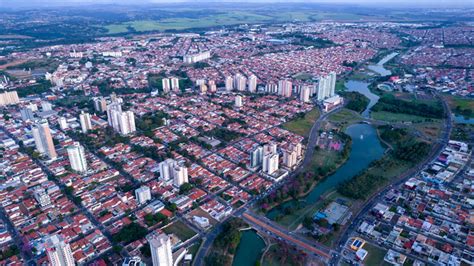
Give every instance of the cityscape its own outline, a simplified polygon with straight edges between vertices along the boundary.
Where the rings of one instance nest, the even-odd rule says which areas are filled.
[[[0,265],[151,265],[156,266],[251,265],[474,265],[474,166],[472,151],[474,140],[474,3],[415,3],[388,1],[388,5],[350,1],[338,3],[298,2],[206,2],[116,1],[24,1],[0,5]]]

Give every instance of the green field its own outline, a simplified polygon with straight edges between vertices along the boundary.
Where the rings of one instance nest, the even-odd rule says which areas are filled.
[[[466,98],[459,97],[450,95],[445,97],[452,111],[457,114],[462,115],[473,118],[474,116],[474,99]],[[465,115],[467,114],[462,110],[470,110],[467,112],[471,113],[469,115]]]
[[[259,10],[231,10],[217,13],[209,11],[210,15],[194,18],[177,17],[158,20],[138,20],[115,24],[111,24],[104,26],[108,31],[109,34],[117,34],[130,32],[130,29],[139,32],[155,31],[178,30],[183,30],[201,28],[205,28],[245,24],[273,23],[295,21],[312,21],[328,19],[337,20],[357,20],[365,17],[360,15],[347,13],[326,12],[314,11],[281,11],[275,12]]]
[[[365,265],[382,265],[384,261],[384,257],[386,253],[386,251],[385,250],[373,245],[366,243],[363,247],[363,249],[367,250],[368,254],[364,261],[363,261]]]
[[[378,112],[372,112],[371,114],[371,118],[378,120],[380,120],[390,122],[406,122],[419,123],[427,121],[427,118],[419,116],[400,113],[394,113],[382,111]]]
[[[330,115],[328,118],[329,121],[336,123],[341,125],[341,131],[344,131],[345,128],[350,125],[353,124],[360,122],[362,118],[359,114],[354,111],[345,108],[341,110],[340,111]]]
[[[177,221],[172,224],[164,228],[163,229],[164,232],[168,234],[175,234],[180,240],[184,242],[192,237],[197,234],[194,231],[186,225],[180,221]]]
[[[284,124],[283,127],[288,130],[299,135],[307,137],[309,134],[314,123],[320,115],[319,110],[316,108],[311,111],[307,113],[306,113],[304,117],[299,119],[293,120]]]

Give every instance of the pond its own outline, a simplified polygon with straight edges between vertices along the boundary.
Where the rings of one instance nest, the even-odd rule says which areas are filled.
[[[235,266],[246,266],[251,265],[251,266],[255,265],[260,258],[266,245],[263,239],[257,234],[255,230],[246,230],[242,232],[241,240],[237,248],[232,265]]]

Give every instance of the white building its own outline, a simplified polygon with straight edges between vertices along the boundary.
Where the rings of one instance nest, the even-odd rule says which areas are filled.
[[[112,103],[107,106],[107,110],[108,124],[113,127],[115,131],[121,133],[119,134],[126,135],[132,133],[136,131],[135,120],[134,113],[131,111],[127,111],[123,112],[120,103]]]
[[[305,102],[305,103],[310,101],[311,91],[311,87],[307,86],[303,86],[300,91],[300,101]]]
[[[336,77],[336,73],[335,72],[331,72],[330,74],[324,77],[320,77],[319,83],[318,86],[317,97],[318,101],[322,101],[323,100],[334,96],[335,94]]]
[[[17,92],[18,91],[5,91],[7,92],[0,93],[0,106],[3,106],[17,104],[20,102]]]
[[[191,64],[208,59],[211,57],[211,53],[208,51],[204,52],[203,52],[195,54],[184,55],[183,58],[183,62],[187,64]]]
[[[163,93],[165,93],[165,94],[170,92],[171,88],[171,84],[170,79],[167,78],[163,78],[162,81],[162,85]]]
[[[257,147],[253,149],[250,153],[250,167],[253,168],[259,167],[262,163],[263,159],[263,147],[261,146],[257,146]]]
[[[57,158],[57,154],[54,145],[49,126],[47,120],[42,120],[33,125],[32,129],[32,133],[34,138],[36,148],[40,153],[45,155],[49,157],[48,158],[53,160]]]
[[[52,104],[46,101],[42,101],[41,104],[42,110],[43,112],[50,111],[53,109]]]
[[[80,172],[82,173],[87,172],[87,163],[83,145],[82,147],[79,142],[74,142],[73,144],[67,147],[67,152],[71,167],[74,171]]]
[[[248,91],[254,93],[256,92],[257,88],[257,77],[255,75],[251,75],[248,79]]]
[[[92,129],[91,117],[89,113],[84,113],[86,112],[81,111],[81,113],[79,116],[80,123],[81,127],[82,133],[86,133],[90,130]]]
[[[323,103],[323,107],[324,111],[328,112],[329,111],[338,106],[342,104],[344,100],[343,99],[343,98],[338,95],[334,95],[336,96],[333,96],[324,100]]]
[[[72,254],[72,251],[68,243],[66,243],[62,236],[58,235],[53,235],[48,238],[44,245],[46,250],[49,261],[51,266],[75,266],[74,258]]]
[[[169,236],[165,234],[150,233],[146,238],[150,245],[153,266],[173,266],[173,260],[171,248],[171,240]]]
[[[179,92],[180,90],[179,79],[175,77],[171,77],[173,78],[170,78],[171,84],[171,89],[175,92]]]
[[[139,204],[143,204],[150,200],[151,200],[151,192],[149,187],[147,186],[141,186],[141,187],[135,190],[135,196],[138,203]]]
[[[159,163],[160,179],[163,180],[168,180],[172,178],[173,177],[172,168],[174,161],[173,159],[166,159],[166,160]]]
[[[175,187],[179,187],[184,184],[189,182],[188,177],[188,169],[181,163],[175,162],[172,169],[173,169],[173,184]]]
[[[231,76],[227,76],[225,80],[225,87],[226,91],[232,91],[234,88],[234,82],[232,77]]]
[[[291,97],[292,93],[292,87],[293,89],[292,82],[288,80],[280,80],[278,84],[278,94],[281,96],[287,97]]]
[[[266,174],[271,175],[276,172],[279,168],[279,157],[278,153],[268,153],[264,155],[263,160],[262,171]]]
[[[297,163],[298,158],[297,151],[295,150],[283,150],[283,164],[288,168],[292,169]]]
[[[234,76],[234,89],[235,87],[237,91],[245,91],[246,89],[247,82],[247,78],[239,73]]]
[[[95,97],[93,98],[94,106],[95,110],[98,112],[102,113],[106,111],[107,109],[107,102],[105,98],[103,97]]]
[[[241,98],[244,98],[240,95],[236,95],[235,98],[235,106],[239,108],[243,106],[243,99]]]
[[[65,130],[69,128],[69,126],[66,118],[64,117],[60,117],[58,121],[59,125],[61,130]]]

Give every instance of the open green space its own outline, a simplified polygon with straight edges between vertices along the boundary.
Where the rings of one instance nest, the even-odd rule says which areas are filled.
[[[444,96],[447,101],[452,111],[456,114],[472,118],[474,117],[474,99],[456,96],[448,95],[450,96]]]
[[[418,123],[430,121],[440,121],[426,118],[421,116],[407,114],[399,113],[394,113],[382,111],[377,111],[379,112],[371,112],[371,118],[388,122],[392,122],[396,123],[399,122],[403,123],[405,122]]]
[[[135,32],[182,30],[205,28],[246,24],[273,23],[293,21],[313,21],[326,19],[341,20],[357,20],[366,17],[361,15],[342,12],[325,12],[313,10],[301,11],[292,11],[264,12],[260,10],[228,10],[219,12],[212,11],[208,11],[208,15],[193,18],[185,17],[174,17],[155,20],[135,20],[121,23],[117,23],[101,26],[107,30],[108,34],[117,34],[137,31]]]
[[[320,114],[319,109],[315,108],[313,110],[301,116],[300,116],[296,119],[286,123],[282,126],[286,129],[292,132],[306,137],[308,136],[315,121],[319,118]]]
[[[368,253],[368,254],[364,261],[363,261],[365,265],[381,265],[384,261],[384,257],[386,253],[386,251],[385,250],[373,245],[367,243],[362,247],[369,252]]]
[[[345,108],[338,112],[330,115],[328,118],[329,121],[335,123],[339,124],[341,127],[341,131],[342,131],[348,126],[359,122],[362,121],[362,117],[356,112]]]
[[[174,234],[184,242],[185,241],[196,235],[196,232],[195,232],[190,228],[186,225],[180,221],[177,221],[162,229],[164,232],[168,234]]]

